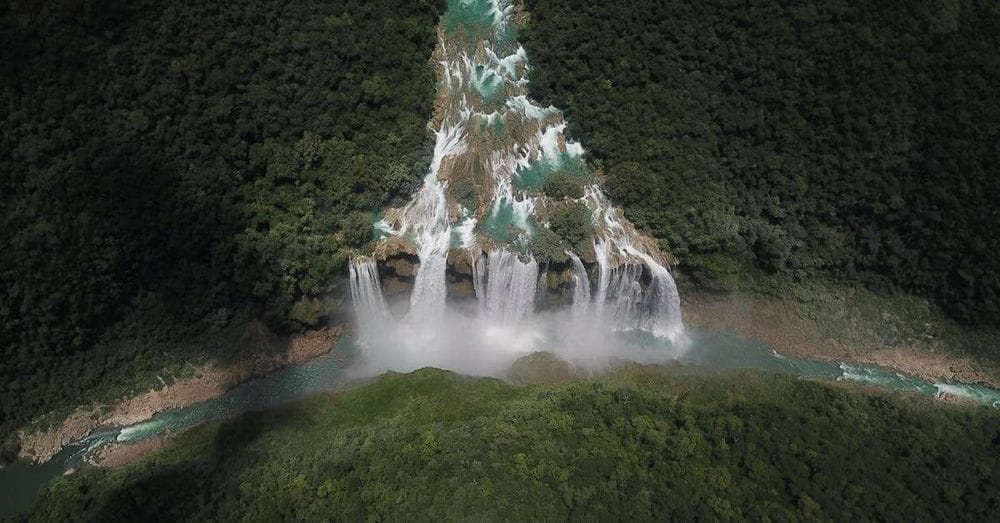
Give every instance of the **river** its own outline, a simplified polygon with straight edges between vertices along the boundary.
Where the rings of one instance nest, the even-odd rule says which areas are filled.
[[[0,518],[13,516],[29,507],[46,485],[68,471],[80,468],[86,455],[111,442],[135,442],[155,437],[179,433],[203,423],[230,418],[247,412],[280,407],[284,404],[322,392],[333,391],[351,382],[354,376],[348,363],[357,354],[351,339],[342,339],[335,351],[338,356],[325,355],[300,365],[284,369],[269,376],[244,383],[219,397],[186,407],[160,413],[147,421],[120,429],[105,429],[67,447],[45,464],[15,463],[0,471],[0,492],[4,493],[0,506]],[[874,366],[829,363],[780,355],[763,344],[742,339],[727,333],[691,330],[689,334],[691,346],[677,361],[684,368],[727,370],[750,369],[773,373],[796,375],[803,378],[850,382],[928,396],[935,396],[944,393],[974,400],[983,405],[1000,407],[1000,392],[982,386],[958,383],[932,383]],[[629,343],[636,349],[636,360],[650,362],[650,354],[665,354],[658,338],[637,333]]]

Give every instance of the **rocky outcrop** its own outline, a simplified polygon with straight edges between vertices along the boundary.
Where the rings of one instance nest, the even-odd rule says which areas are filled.
[[[87,457],[86,461],[91,465],[104,468],[116,468],[137,461],[160,450],[169,439],[165,437],[158,437],[133,443],[114,443],[102,446],[92,455]]]

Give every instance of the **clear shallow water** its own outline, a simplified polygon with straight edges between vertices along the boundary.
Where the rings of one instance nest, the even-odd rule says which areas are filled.
[[[318,392],[334,389],[351,378],[343,359],[323,356],[298,366],[290,367],[266,377],[247,382],[219,397],[183,408],[161,413],[149,420],[120,430],[110,429],[100,431],[81,441],[67,447],[49,462],[38,465],[18,462],[0,471],[0,518],[12,516],[28,508],[44,486],[68,470],[79,467],[85,455],[105,444],[113,442],[133,442],[182,431],[208,421],[228,418],[252,411],[273,408]],[[776,353],[766,345],[715,332],[693,331],[690,335],[690,348],[676,361],[696,367],[723,370],[751,369],[818,379],[846,381],[932,396],[944,393],[973,399],[984,405],[1000,407],[1000,392],[982,386],[956,383],[931,383],[873,366],[830,363],[784,356]],[[623,334],[627,345],[635,349],[635,361],[654,362],[656,354],[672,353],[664,350],[664,342],[641,332]],[[352,360],[356,351],[351,340],[341,340],[336,352]]]

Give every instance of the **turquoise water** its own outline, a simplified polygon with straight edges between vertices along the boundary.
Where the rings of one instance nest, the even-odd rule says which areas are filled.
[[[345,360],[328,355],[244,384],[217,398],[183,408],[161,413],[149,420],[120,430],[108,429],[67,447],[46,464],[16,463],[0,471],[0,518],[12,516],[27,508],[46,484],[68,470],[79,467],[86,453],[113,441],[132,442],[182,431],[208,421],[223,419],[251,411],[273,408],[312,394],[333,389],[347,381]],[[693,367],[726,370],[750,369],[817,379],[846,381],[932,396],[945,393],[973,399],[984,405],[1000,407],[1000,392],[982,386],[956,383],[931,383],[873,366],[828,363],[779,355],[766,345],[719,332],[695,331],[690,333],[690,349],[677,361]],[[638,361],[650,361],[663,352],[663,343],[650,335],[639,332],[623,334]],[[350,340],[341,340],[335,353],[351,358],[355,350]]]
[[[104,430],[65,448],[51,460],[43,464],[16,463],[0,471],[0,518],[10,517],[27,508],[47,483],[69,470],[80,466],[86,453],[110,442],[133,442],[182,431],[207,421],[232,417],[247,412],[276,407],[311,394],[331,389],[343,382],[345,365],[342,359],[326,354],[299,366],[289,367],[266,377],[247,382],[216,398],[182,408],[160,413],[149,420],[120,430],[112,429]],[[349,356],[354,351],[350,343],[338,343],[337,353]]]
[[[548,177],[558,171],[562,171],[567,173],[576,180],[584,181],[589,180],[590,175],[583,161],[566,152],[560,152],[558,158],[552,160],[542,157],[534,161],[526,168],[516,173],[513,184],[516,189],[523,190],[540,190]]]

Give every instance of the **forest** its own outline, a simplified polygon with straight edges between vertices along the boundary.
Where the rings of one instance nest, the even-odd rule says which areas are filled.
[[[433,136],[427,131],[436,92],[431,57],[444,0],[316,1],[251,0],[228,4],[198,0],[16,0],[0,4],[0,383],[0,443],[13,455],[12,431],[48,412],[124,396],[152,386],[157,377],[206,360],[243,357],[252,323],[280,335],[316,326],[343,310],[347,252],[371,239],[368,223],[382,207],[406,200],[430,162]],[[584,0],[524,0],[529,19],[518,35],[532,60],[532,95],[565,111],[573,137],[580,140],[613,201],[679,260],[679,274],[698,288],[764,290],[775,281],[829,280],[927,296],[967,325],[1000,325],[1000,186],[994,178],[1000,161],[1000,6],[987,0],[929,0],[870,2],[786,0],[639,0],[628,5]],[[586,227],[578,207],[566,205],[552,231],[532,248],[550,257],[561,256],[560,242],[579,242]],[[578,194],[576,181],[552,178],[543,191],[560,199]],[[817,490],[794,503],[826,503]]]
[[[946,406],[930,399],[848,390],[838,386],[749,372],[723,375],[679,374],[663,368],[634,366],[598,379],[518,386],[493,379],[472,379],[429,368],[406,375],[389,373],[354,389],[303,400],[286,408],[211,424],[179,436],[153,457],[118,469],[89,468],[55,481],[24,519],[30,521],[120,521],[146,517],[161,520],[516,520],[888,520],[989,521],[1000,508],[1000,411]]]
[[[429,160],[432,143],[427,127],[436,84],[429,62],[443,2],[250,0],[229,5],[206,1],[28,0],[0,4],[0,245],[0,440],[13,429],[51,409],[110,398],[144,385],[164,367],[210,352],[217,357],[244,344],[241,325],[261,317],[272,331],[286,332],[325,321],[310,304],[339,295],[347,247],[368,240],[353,227],[360,213],[371,213],[416,188]]]
[[[641,0],[628,5],[588,0],[524,0],[531,19],[520,35],[533,63],[531,94],[564,110],[571,133],[587,147],[590,161],[603,171],[607,191],[634,222],[651,232],[679,259],[682,272],[701,288],[766,290],[778,283],[820,279],[862,285],[874,290],[910,292],[933,300],[955,319],[973,325],[1000,326],[1000,185],[997,181],[1000,150],[1000,5],[990,0],[899,0],[875,2],[792,0]]]

